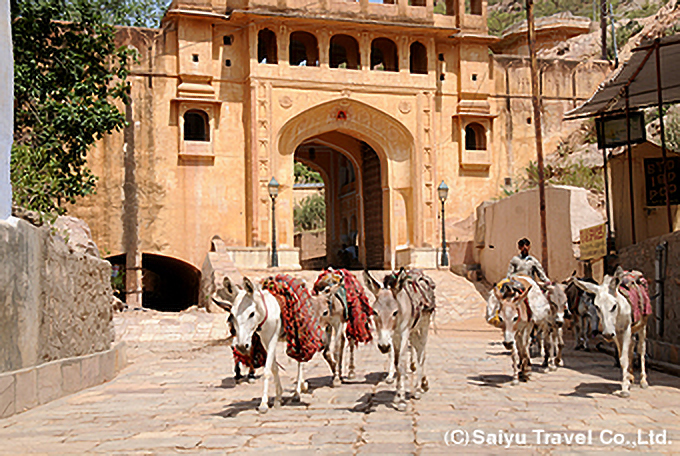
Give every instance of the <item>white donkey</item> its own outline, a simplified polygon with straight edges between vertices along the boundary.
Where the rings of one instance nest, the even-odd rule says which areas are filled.
[[[487,321],[503,330],[504,334],[503,345],[511,352],[513,368],[513,385],[518,384],[520,380],[525,381],[529,379],[531,364],[529,349],[531,333],[534,328],[541,333],[550,335],[553,318],[550,303],[534,280],[526,276],[517,275],[494,286],[487,303]],[[554,366],[552,357],[548,357],[549,366]],[[517,281],[522,287],[514,286]]]
[[[332,382],[331,386],[336,387],[342,383],[342,365],[345,341],[346,340],[345,333],[348,320],[345,306],[342,299],[338,294],[342,284],[335,285],[326,287],[318,293],[326,297],[325,302],[317,302],[317,314],[320,323],[325,331],[324,349],[323,355],[331,370],[332,374]],[[354,358],[354,350],[356,344],[349,340],[350,348],[350,362],[348,378],[353,379],[355,375]]]
[[[601,285],[597,285],[587,282],[575,279],[574,282],[578,287],[587,292],[595,295],[594,303],[602,326],[602,336],[609,341],[614,341],[618,350],[622,374],[622,382],[621,389],[617,394],[622,397],[630,397],[630,383],[634,381],[633,366],[633,355],[634,351],[632,338],[632,334],[638,334],[637,349],[640,356],[641,371],[640,384],[641,388],[648,388],[648,384],[645,364],[646,344],[646,329],[649,313],[645,314],[644,309],[641,313],[640,318],[634,322],[634,312],[630,300],[621,293],[620,285],[624,279],[624,272],[619,266],[613,276],[606,275]]]
[[[278,365],[276,361],[276,346],[282,330],[282,322],[280,305],[276,298],[267,290],[253,284],[246,276],[243,280],[243,287],[237,287],[225,276],[224,285],[226,300],[232,303],[232,312],[229,317],[235,331],[235,348],[242,353],[250,353],[253,345],[253,335],[257,332],[267,353],[264,368],[264,389],[258,412],[265,414],[268,410],[268,394],[270,378],[274,377],[276,393],[274,407],[280,406],[283,390],[281,384]],[[298,361],[298,369],[294,399],[299,400],[301,393],[307,391],[308,387],[303,377],[302,363]]]
[[[412,397],[419,399],[422,393],[430,389],[424,370],[426,344],[431,316],[435,309],[434,281],[424,274],[413,271],[407,272],[403,268],[396,274],[387,275],[383,285],[372,277],[368,271],[364,271],[364,278],[366,285],[376,298],[373,305],[375,327],[378,338],[378,349],[386,355],[392,348],[394,352],[394,362],[396,373],[396,395],[394,401],[399,411],[406,411],[405,380],[406,371],[404,360],[409,341],[415,352],[416,382]]]

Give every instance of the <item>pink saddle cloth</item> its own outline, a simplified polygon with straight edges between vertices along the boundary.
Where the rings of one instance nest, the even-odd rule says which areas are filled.
[[[631,304],[632,310],[633,324],[637,323],[643,316],[647,316],[652,314],[652,308],[648,288],[648,283],[640,271],[626,271],[623,276],[621,283],[618,290],[628,299]]]

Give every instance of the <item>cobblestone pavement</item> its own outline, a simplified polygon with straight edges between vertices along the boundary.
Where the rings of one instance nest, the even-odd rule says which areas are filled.
[[[373,345],[361,347],[357,354],[357,379],[336,388],[330,387],[329,368],[318,354],[305,368],[311,391],[297,404],[291,400],[296,365],[284,356],[284,344],[280,344],[277,358],[283,367],[284,405],[261,416],[256,411],[263,382],[234,384],[230,349],[221,343],[223,316],[191,312],[173,316],[151,312],[127,312],[116,317],[116,329],[128,342],[130,364],[112,381],[0,421],[0,454],[184,454],[274,454],[371,454],[434,454],[456,452],[487,454],[503,452],[556,454],[599,451],[628,452],[634,449],[663,454],[680,453],[680,381],[675,377],[651,370],[649,390],[634,387],[628,400],[611,395],[618,387],[619,372],[610,357],[599,353],[565,352],[566,367],[547,374],[536,370],[529,382],[510,387],[511,361],[500,343],[500,332],[486,325],[480,316],[483,302],[477,297],[476,303],[460,300],[440,302],[440,308],[457,304],[459,313],[476,313],[476,317],[461,321],[446,321],[429,334],[427,370],[431,388],[419,401],[411,399],[406,413],[393,409],[394,386],[383,382],[386,360]],[[443,295],[455,297],[457,287],[463,297],[469,288],[451,275],[450,284],[437,287]],[[505,449],[508,432],[526,437],[526,445],[514,444]],[[667,440],[665,444],[648,445],[650,431]],[[464,439],[467,432],[471,440],[468,446],[446,445],[446,441]],[[606,444],[608,438],[623,439],[623,443]],[[474,438],[481,435],[489,442],[475,444]]]

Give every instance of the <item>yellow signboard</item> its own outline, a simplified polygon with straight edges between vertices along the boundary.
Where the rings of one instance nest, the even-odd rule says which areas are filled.
[[[602,224],[580,230],[580,260],[600,259],[606,255],[606,224]]]

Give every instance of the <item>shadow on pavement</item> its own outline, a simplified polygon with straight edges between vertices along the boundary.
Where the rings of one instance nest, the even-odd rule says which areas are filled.
[[[229,404],[223,411],[211,415],[220,417],[229,418],[237,416],[241,412],[252,410],[256,410],[260,403],[260,398],[254,398],[248,401],[240,401]],[[292,397],[282,397],[282,407],[307,407],[311,404],[301,401],[294,401]],[[269,398],[268,404],[271,409],[273,406],[274,398]]]
[[[347,409],[351,412],[369,414],[375,412],[379,405],[383,405],[388,408],[395,410],[397,409],[394,403],[394,399],[396,395],[396,390],[383,390],[375,393],[367,393],[358,399],[357,403],[354,407]],[[410,398],[407,394],[407,400]]]
[[[488,387],[501,388],[503,384],[512,382],[512,376],[508,375],[500,374],[485,374],[481,375],[467,377],[469,384],[482,387]]]
[[[620,388],[620,384],[616,383],[581,383],[576,386],[574,391],[568,394],[564,393],[560,394],[560,396],[569,397],[595,398],[591,394],[611,395]]]

